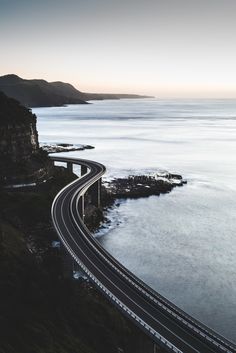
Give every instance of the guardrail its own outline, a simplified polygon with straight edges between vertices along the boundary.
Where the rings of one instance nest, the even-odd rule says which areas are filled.
[[[177,307],[172,303],[149,287],[123,266],[102,247],[97,240],[93,238],[90,233],[90,238],[82,234],[81,235],[86,237],[86,240],[90,245],[109,266],[121,276],[143,295],[156,305],[157,305],[169,315],[192,331],[194,335],[208,342],[219,351],[229,353],[236,352],[235,346],[225,338],[217,334],[209,328],[193,318]],[[98,287],[117,305],[132,319],[137,322],[139,326],[144,327],[147,332],[170,351],[178,353],[183,352],[153,329],[134,313],[101,283],[86,267],[67,244],[63,236],[54,221],[54,225],[63,243],[73,258]],[[79,227],[79,223],[84,222],[78,212],[79,200],[94,183],[101,178],[105,171],[105,167],[97,163],[102,169],[95,175],[81,188],[77,192],[76,187],[71,200],[70,206],[70,210],[74,223]],[[80,160],[70,158],[58,157],[52,156],[52,160],[65,163],[69,163],[70,169],[72,164],[77,164],[86,166],[90,171],[90,161]],[[61,191],[57,196],[58,197],[62,193],[70,186],[77,183],[74,181],[63,189]],[[89,232],[85,225],[82,226]],[[52,209],[52,217],[53,215],[53,211],[54,203]],[[89,174],[89,170],[88,172],[82,176]]]

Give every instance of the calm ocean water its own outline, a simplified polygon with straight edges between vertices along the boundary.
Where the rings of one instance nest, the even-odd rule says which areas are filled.
[[[67,107],[39,108],[32,110],[38,117],[39,138],[41,142],[64,142],[95,145],[96,149],[70,153],[68,154],[99,161],[107,166],[107,176],[111,177],[137,173],[153,172],[160,169],[180,173],[188,180],[188,184],[181,188],[177,188],[169,194],[161,196],[122,201],[119,206],[110,211],[111,227],[100,231],[99,239],[105,248],[127,267],[151,286],[186,311],[228,338],[236,342],[236,100],[164,100],[146,99],[142,100],[100,101],[89,105],[71,105]]]

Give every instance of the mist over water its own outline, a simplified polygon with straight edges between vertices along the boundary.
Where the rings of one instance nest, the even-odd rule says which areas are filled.
[[[236,100],[163,100],[148,99],[140,100],[102,101],[87,105],[73,105],[66,107],[41,108],[33,109],[38,118],[39,138],[41,142],[63,142],[95,145],[95,150],[78,151],[65,154],[95,160],[107,165],[107,177],[150,172],[161,169],[179,173],[188,180],[188,185],[174,189],[171,193],[161,196],[121,201],[120,206],[113,209],[108,216],[112,219],[111,227],[100,232],[99,240],[117,259],[156,290],[192,315],[230,339],[236,341],[236,162]]]

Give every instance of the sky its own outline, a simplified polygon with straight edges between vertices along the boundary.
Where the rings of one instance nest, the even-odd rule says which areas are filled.
[[[236,98],[236,0],[230,0],[33,0],[0,0],[0,75],[13,73],[25,78],[41,78],[50,81],[63,81],[71,83],[82,91],[95,92],[137,93],[154,95],[161,98]]]

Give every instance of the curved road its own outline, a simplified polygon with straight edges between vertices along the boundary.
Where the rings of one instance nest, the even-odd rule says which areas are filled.
[[[80,207],[81,199],[90,186],[100,179],[105,172],[105,166],[96,162],[74,158],[56,157],[52,156],[52,160],[67,163],[67,162],[84,166],[88,169],[87,173],[62,189],[56,197],[52,206],[52,217],[54,225],[60,239],[72,257],[80,266],[99,289],[127,316],[132,320],[159,345],[163,346],[167,351],[179,353],[208,353],[219,352],[236,353],[236,346],[187,314],[149,287],[123,266],[104,249],[92,235],[85,225],[78,211]]]

